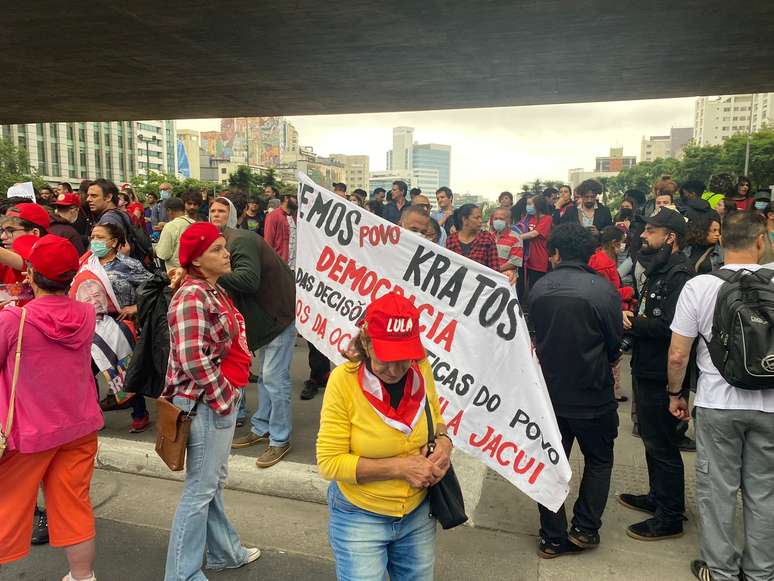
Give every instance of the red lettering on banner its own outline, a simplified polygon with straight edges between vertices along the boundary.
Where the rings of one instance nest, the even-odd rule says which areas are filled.
[[[490,457],[494,458],[496,452],[500,444],[502,439],[502,435],[498,433],[495,437],[490,440],[482,449],[482,453],[489,453]]]
[[[500,465],[507,467],[510,463],[509,461],[503,460],[503,452],[508,449],[512,449],[515,451],[519,450],[514,443],[505,441],[500,447],[497,453],[497,460]]]
[[[339,280],[338,276],[344,269],[344,265],[348,259],[346,255],[340,254],[336,259],[330,270],[328,275],[332,280],[337,281]]]
[[[328,269],[332,265],[336,255],[334,251],[327,245],[322,251],[316,265],[316,271],[322,272]]]
[[[474,447],[480,447],[484,445],[486,441],[490,438],[494,430],[491,426],[487,426],[487,431],[485,435],[481,439],[478,443],[475,442],[476,434],[471,433],[469,440],[469,444]]]
[[[447,430],[451,431],[455,436],[459,434],[458,433],[464,410],[460,410],[452,419],[452,420],[447,423]]]
[[[452,320],[444,329],[438,336],[434,341],[437,344],[442,346],[445,351],[450,352],[454,338],[456,330],[457,324],[457,320]]]
[[[519,449],[515,443],[508,441],[503,441],[502,434],[496,433],[493,427],[487,425],[487,432],[481,436],[471,433],[469,440],[469,444],[475,448],[481,448],[481,454],[489,454],[491,458],[495,458],[501,466],[506,467],[510,465],[515,473],[519,475],[525,474],[531,470],[535,464],[535,458],[526,456],[524,450]],[[545,467],[544,463],[540,462],[533,470],[528,479],[529,484],[534,484]],[[513,450],[516,454],[512,462],[503,457],[506,450]]]

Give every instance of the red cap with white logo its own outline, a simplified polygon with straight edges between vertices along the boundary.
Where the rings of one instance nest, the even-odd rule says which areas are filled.
[[[360,325],[371,340],[376,357],[380,360],[386,362],[423,359],[426,354],[421,342],[419,328],[419,311],[408,299],[397,293],[391,292],[370,304]]]

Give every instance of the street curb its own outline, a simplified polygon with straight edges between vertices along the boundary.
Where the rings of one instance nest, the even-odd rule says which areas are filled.
[[[315,465],[284,461],[268,469],[258,469],[253,458],[231,454],[229,461],[229,473],[225,488],[241,491],[326,505],[328,482],[321,477]],[[158,456],[152,443],[100,436],[96,462],[96,467],[100,469],[177,481],[183,481],[185,471],[172,472]],[[473,516],[480,500],[486,468],[482,463],[456,450],[452,453],[454,468],[462,489],[470,526],[474,526]]]

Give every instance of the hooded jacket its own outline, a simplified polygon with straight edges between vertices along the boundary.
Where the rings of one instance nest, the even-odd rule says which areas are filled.
[[[634,297],[634,291],[632,287],[628,286],[622,286],[621,278],[617,269],[617,263],[612,260],[602,248],[598,248],[594,255],[590,259],[588,265],[609,281],[619,294],[621,301],[621,306],[622,310],[629,310]]]
[[[236,210],[229,200],[230,213],[227,225],[221,229],[227,243],[227,248],[231,256],[231,272],[221,277],[218,282],[230,295],[235,305],[245,319],[248,346],[250,351],[254,351],[268,344],[295,321],[295,280],[292,272],[288,266],[264,240],[254,232],[236,228]]]
[[[34,453],[52,449],[76,440],[100,429],[103,425],[103,417],[97,401],[95,380],[91,368],[91,348],[95,330],[95,310],[91,305],[75,301],[66,296],[45,296],[33,300],[26,306],[27,318],[22,337],[20,368],[16,390],[15,414],[9,440],[9,449],[25,453]],[[17,307],[7,307],[0,312],[0,419],[4,426],[8,412],[21,310]]]
[[[88,238],[81,236],[75,228],[68,222],[56,214],[50,215],[50,225],[48,232],[66,239],[71,243],[80,257],[84,254],[88,245]]]

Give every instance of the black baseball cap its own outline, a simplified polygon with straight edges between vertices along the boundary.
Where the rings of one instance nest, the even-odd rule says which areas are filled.
[[[653,216],[644,218],[645,222],[653,226],[666,228],[673,231],[679,235],[684,236],[686,232],[686,222],[682,215],[678,212],[665,207],[662,207],[660,211]]]
[[[334,190],[339,189],[345,192],[347,191],[347,185],[344,183],[338,182],[334,182],[332,185]]]

